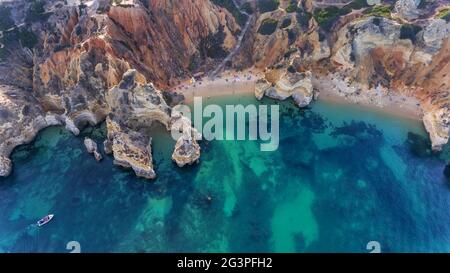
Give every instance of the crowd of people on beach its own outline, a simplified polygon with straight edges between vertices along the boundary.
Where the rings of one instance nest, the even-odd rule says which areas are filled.
[[[228,83],[233,84],[238,83],[244,81],[251,81],[255,78],[252,71],[247,72],[242,75],[235,73],[231,75],[219,76],[209,79],[205,79],[205,77],[200,78],[196,79],[193,76],[188,82],[184,83],[181,83],[177,88],[176,86],[175,91],[179,91],[188,90],[191,88],[195,88],[198,87],[212,83],[215,83],[219,81],[224,81],[224,83]]]

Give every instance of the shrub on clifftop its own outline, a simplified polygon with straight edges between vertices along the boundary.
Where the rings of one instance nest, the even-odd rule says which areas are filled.
[[[374,16],[387,18],[391,18],[391,15],[392,7],[387,5],[380,5],[382,6],[377,5],[377,6],[372,7],[364,11],[364,14],[370,16]]]
[[[298,2],[295,0],[291,0],[291,1],[287,8],[286,7],[286,12],[291,13],[296,12],[298,8]]]
[[[319,9],[314,11],[314,17],[315,19],[322,28],[328,30],[332,27],[333,23],[339,18],[340,14],[340,9],[336,7],[332,6],[331,6],[324,9]]]
[[[212,0],[213,3],[218,6],[222,7],[226,9],[233,15],[240,26],[242,26],[246,23],[247,17],[245,14],[241,13],[239,9],[236,6],[233,1],[229,0]]]
[[[347,7],[356,10],[364,8],[369,7],[367,0],[354,0],[349,4],[344,7]]]
[[[267,18],[263,20],[259,29],[258,32],[263,35],[270,35],[275,32],[276,29],[278,24],[278,21],[274,19],[270,18]]]
[[[250,2],[248,2],[244,3],[241,7],[241,11],[242,10],[248,13],[249,14],[253,14],[254,12],[253,8]]]
[[[11,18],[11,12],[9,8],[1,7],[0,10],[0,31],[10,29],[8,28],[14,27],[14,22]]]
[[[292,21],[291,18],[285,18],[282,22],[282,23],[280,27],[281,28],[286,28],[290,26]]]
[[[410,39],[413,43],[416,41],[416,37],[417,33],[421,31],[422,29],[421,27],[416,25],[410,24],[404,24],[406,25],[402,25],[400,32],[400,39]]]
[[[279,0],[259,0],[258,3],[258,7],[260,12],[263,13],[273,11],[277,9],[278,9],[279,5]]]
[[[296,17],[298,24],[302,27],[308,27],[309,23],[309,22],[313,16],[312,15],[312,14],[301,9],[298,9],[297,12]]]
[[[28,23],[33,23],[38,21],[42,21],[46,20],[49,16],[44,12],[46,12],[44,6],[45,6],[45,2],[40,0],[33,0],[31,5],[28,11],[27,12],[25,20]]]
[[[448,23],[450,20],[450,9],[445,9],[441,10],[437,15],[437,18],[446,20]]]

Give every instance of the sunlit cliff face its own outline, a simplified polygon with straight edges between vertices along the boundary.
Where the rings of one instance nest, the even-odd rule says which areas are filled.
[[[127,71],[135,69],[135,82],[141,84],[152,83],[158,89],[169,89],[199,72],[209,72],[215,70],[231,52],[235,53],[223,69],[241,69],[255,67],[267,72],[261,90],[278,99],[284,91],[283,79],[287,77],[296,79],[308,74],[307,87],[301,92],[290,92],[296,88],[287,88],[300,107],[309,103],[317,86],[309,85],[331,75],[346,88],[362,93],[379,88],[416,97],[425,113],[424,121],[436,151],[448,141],[450,115],[448,93],[450,81],[449,65],[450,23],[440,15],[446,7],[440,0],[420,6],[414,1],[382,1],[382,5],[373,6],[361,1],[298,1],[293,7],[290,1],[273,2],[263,6],[262,2],[249,1],[252,12],[240,19],[241,9],[215,0],[181,0],[177,1],[157,0],[136,0],[111,3],[107,1],[67,1],[41,1],[39,6],[23,0],[8,3],[10,21],[6,22],[10,31],[3,30],[0,71],[0,83],[5,84],[2,88],[2,114],[13,118],[11,124],[15,130],[3,130],[1,137],[2,143],[9,143],[0,150],[6,159],[14,147],[30,139],[42,128],[52,124],[62,124],[76,134],[82,126],[103,122],[112,109],[105,98],[106,92],[118,85]],[[15,99],[19,104],[34,104],[38,121],[29,113],[26,119],[10,113],[19,113],[4,95],[12,90],[19,95]],[[20,137],[20,129],[26,122],[30,126],[26,138]],[[306,82],[294,82],[291,86],[302,86]]]

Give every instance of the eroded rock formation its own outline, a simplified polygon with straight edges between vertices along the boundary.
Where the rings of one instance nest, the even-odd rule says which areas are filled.
[[[404,26],[396,21],[383,18],[370,17],[364,20],[349,24],[339,32],[339,38],[334,45],[332,59],[337,71],[334,75],[350,88],[354,88],[356,92],[367,92],[372,87],[381,86],[399,93],[414,97],[418,99],[425,114],[424,122],[432,140],[434,150],[440,150],[449,139],[448,117],[450,117],[448,108],[450,83],[450,34],[449,29],[450,23],[440,19],[431,19],[423,29],[414,35],[404,37]]]
[[[116,164],[133,169],[140,177],[155,178],[152,160],[150,135],[148,130],[154,120],[180,132],[172,158],[180,166],[197,162],[200,154],[198,134],[181,114],[171,110],[172,104],[160,90],[168,89],[199,71],[207,72],[216,67],[236,44],[241,27],[231,12],[209,0],[191,1],[144,0],[108,1],[104,0],[84,1],[38,1],[43,5],[38,9],[28,1],[20,0],[6,3],[11,13],[6,26],[0,26],[0,176],[7,176],[11,171],[10,154],[16,146],[30,142],[41,129],[53,125],[63,125],[76,135],[87,125],[94,125],[107,120],[108,136],[104,143],[105,153],[113,153]],[[450,102],[450,24],[446,18],[438,18],[439,11],[447,2],[440,0],[421,5],[415,0],[381,1],[382,5],[370,6],[358,1],[357,6],[348,6],[350,1],[322,1],[300,0],[295,8],[289,0],[281,0],[279,7],[265,12],[259,4],[253,3],[254,14],[239,49],[226,66],[238,69],[256,67],[267,71],[265,78],[258,80],[255,94],[259,99],[264,95],[279,99],[293,98],[299,106],[307,106],[324,85],[358,96],[381,91],[381,93],[397,92],[418,99],[424,112],[424,124],[430,135],[435,150],[439,150],[449,140]],[[332,5],[326,14],[322,11]]]
[[[150,179],[155,178],[156,174],[153,167],[150,131],[152,126],[155,121],[161,123],[169,130],[174,130],[182,133],[177,140],[174,153],[173,158],[180,167],[197,162],[200,156],[200,147],[195,139],[199,137],[188,119],[177,112],[173,113],[171,108],[166,102],[161,91],[157,90],[152,84],[141,84],[136,81],[137,74],[137,70],[130,70],[124,74],[122,81],[119,85],[109,90],[106,96],[107,103],[110,108],[110,112],[106,120],[108,135],[107,143],[111,143],[111,150],[114,157],[114,163],[120,166],[133,169],[138,177],[139,176]]]
[[[448,142],[449,134],[450,47],[450,22],[445,18],[438,18],[436,14],[445,9],[446,1],[428,1],[424,3],[417,0],[382,1],[365,5],[360,1],[351,8],[345,6],[353,1],[300,1],[295,12],[288,11],[286,1],[280,1],[281,8],[261,14],[253,27],[253,34],[249,36],[243,52],[235,58],[237,68],[243,63],[271,71],[268,79],[259,79],[256,85],[255,96],[259,99],[265,95],[284,100],[290,94],[279,90],[291,90],[284,80],[279,81],[287,69],[300,73],[310,71],[313,76],[313,89],[318,91],[322,88],[333,88],[356,99],[358,96],[371,98],[376,105],[377,98],[393,92],[417,99],[424,114],[423,121],[432,141],[434,150],[439,150]],[[261,28],[269,23],[276,25],[274,29]],[[306,104],[309,100],[302,99],[300,105]],[[340,15],[333,15],[334,10],[339,10]],[[319,13],[331,6],[326,13]]]
[[[194,163],[198,163],[200,156],[200,147],[197,141],[202,137],[194,127],[192,126],[191,121],[180,112],[173,109],[170,122],[171,126],[171,131],[176,133],[177,132],[182,135],[178,137],[172,157],[173,161],[175,161],[180,168],[186,165],[190,165]]]
[[[1,30],[2,34],[0,58],[0,112],[1,116],[0,123],[0,176],[7,176],[11,170],[11,163],[8,158],[14,147],[31,141],[40,130],[51,125],[63,125],[77,136],[85,125],[95,125],[107,119],[112,142],[105,142],[105,151],[117,154],[116,163],[137,167],[136,172],[145,177],[154,177],[149,150],[146,141],[139,143],[135,126],[146,114],[155,115],[144,117],[150,120],[154,118],[167,125],[170,117],[170,110],[134,112],[136,120],[127,120],[127,127],[118,122],[112,110],[127,114],[129,110],[108,103],[119,101],[107,96],[107,91],[120,83],[116,90],[126,90],[126,78],[122,80],[124,73],[133,67],[133,79],[149,89],[155,88],[149,82],[160,88],[171,86],[190,76],[193,71],[210,67],[216,63],[216,59],[233,47],[240,28],[235,19],[227,10],[208,1],[128,0],[116,5],[109,1],[41,1],[18,1],[5,3],[10,12],[10,18],[14,27]],[[144,162],[145,167],[141,170],[127,156],[127,147],[120,147],[128,140],[138,152],[135,158]],[[163,99],[158,95],[149,99]]]
[[[87,137],[84,140],[84,144],[86,149],[88,153],[93,154],[95,159],[98,161],[100,161],[103,159],[101,154],[99,153],[97,143],[93,140]]]
[[[291,97],[299,107],[304,107],[310,104],[314,97],[314,92],[311,79],[312,75],[310,71],[302,73],[289,71],[286,71],[281,77],[275,80],[270,80],[271,76],[266,74],[267,75],[265,79],[261,79],[257,82],[255,90],[255,95],[259,100],[264,96],[279,100],[284,100]]]
[[[396,2],[394,9],[395,14],[404,20],[410,21],[418,18],[420,14],[418,7],[421,1],[422,0],[400,0]]]

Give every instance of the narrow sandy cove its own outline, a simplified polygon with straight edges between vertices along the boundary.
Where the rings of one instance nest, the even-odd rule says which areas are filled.
[[[245,94],[254,93],[257,79],[261,78],[265,75],[263,73],[255,70],[249,70],[242,72],[238,72],[230,71],[223,73],[215,79],[209,79],[207,76],[193,83],[187,82],[181,84],[173,90],[182,93],[185,97],[185,103],[188,104],[192,102],[194,97],[203,97],[203,99],[214,97],[227,96],[239,94]]]
[[[242,94],[254,94],[257,79],[264,77],[264,72],[253,69],[239,72],[233,71],[229,71],[222,73],[219,77],[212,79],[205,77],[194,82],[187,81],[177,86],[174,90],[184,95],[186,104],[192,103],[194,97],[202,97],[206,99],[214,97],[226,96]],[[423,114],[418,102],[415,98],[409,97],[403,95],[392,93],[388,96],[379,96],[375,97],[361,94],[357,96],[349,96],[340,92],[336,89],[332,88],[322,88],[317,99],[329,102],[339,104],[360,105],[362,107],[400,117],[409,119],[422,120]]]

